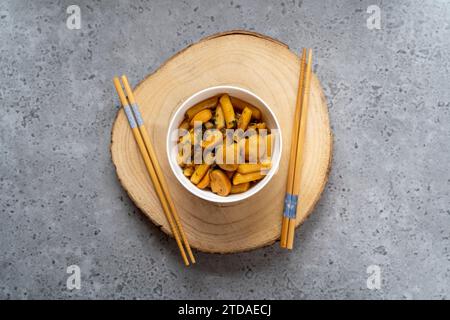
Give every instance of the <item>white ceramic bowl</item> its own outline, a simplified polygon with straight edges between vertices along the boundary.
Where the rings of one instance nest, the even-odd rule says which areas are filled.
[[[246,199],[256,194],[266,186],[278,169],[281,157],[282,149],[282,142],[280,126],[274,114],[268,105],[260,98],[248,90],[233,86],[215,86],[200,91],[191,96],[181,104],[172,117],[168,129],[166,148],[167,154],[171,169],[178,180],[187,190],[196,196],[205,200],[220,204],[226,204],[238,202]],[[178,128],[185,116],[185,112],[194,105],[204,100],[222,93],[227,93],[232,96],[236,97],[249,103],[260,109],[262,114],[263,119],[266,123],[268,128],[277,132],[274,136],[272,156],[272,166],[267,175],[255,185],[245,192],[237,194],[231,194],[225,197],[216,194],[208,190],[203,190],[198,188],[183,174],[183,170],[177,163],[177,156],[178,150],[177,146]]]

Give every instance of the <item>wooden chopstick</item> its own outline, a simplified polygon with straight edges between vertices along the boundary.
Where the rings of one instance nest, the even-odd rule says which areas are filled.
[[[123,74],[121,78],[129,101],[131,105],[132,110],[137,120],[137,124],[143,140],[146,147],[148,151],[151,161],[156,172],[157,176],[162,188],[164,194],[167,200],[174,219],[184,245],[188,253],[190,259],[192,263],[196,262],[194,257],[190,246],[184,231],[177,211],[172,200],[167,183],[158,161],[147,131],[144,125],[140,111],[137,103],[126,76]]]
[[[282,219],[282,227],[281,232],[280,245],[282,248],[286,248],[289,222],[290,210],[290,200],[293,190],[293,185],[295,169],[295,163],[297,152],[297,144],[302,108],[303,97],[304,77],[306,62],[306,48],[303,48],[301,62],[299,78],[299,84],[297,92],[296,107],[294,117],[291,142],[290,157],[288,171],[288,176],[286,189],[285,204],[284,211]]]
[[[292,249],[293,247],[294,238],[296,222],[297,200],[300,192],[300,188],[303,160],[304,148],[306,132],[307,121],[308,107],[310,92],[311,77],[312,61],[312,49],[309,49],[308,56],[308,60],[306,68],[304,92],[303,97],[301,119],[299,130],[296,153],[295,170],[293,182],[293,192],[292,194],[295,199],[293,203],[294,214],[289,221],[287,243],[287,249]]]
[[[116,76],[113,81],[116,90],[133,133],[135,139],[146,167],[156,191],[173,233],[177,244],[184,262],[187,267],[190,264],[184,249],[177,230],[175,225],[166,199],[164,195],[155,171],[142,138],[129,104],[126,98],[119,80]]]

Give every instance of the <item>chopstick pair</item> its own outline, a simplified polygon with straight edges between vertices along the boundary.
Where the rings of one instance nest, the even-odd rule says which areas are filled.
[[[189,264],[188,255],[193,264],[195,259],[182,227],[179,217],[169,192],[167,183],[157,160],[156,155],[143,121],[139,108],[127,79],[124,75],[121,77],[126,93],[126,97],[118,77],[115,77],[113,81],[120,100],[142,157],[166,216],[179,249],[184,262],[187,267]],[[188,257],[186,254],[187,250]]]
[[[312,49],[308,49],[308,56],[306,64],[306,49],[304,48],[302,54],[298,89],[291,144],[290,157],[287,182],[281,233],[280,245],[282,248],[293,249],[298,199],[300,190],[301,174],[303,162],[304,143],[305,139],[307,117],[310,88],[311,75],[312,53]]]

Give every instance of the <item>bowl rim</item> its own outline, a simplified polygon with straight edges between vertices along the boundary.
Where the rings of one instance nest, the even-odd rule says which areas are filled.
[[[211,202],[223,204],[227,204],[239,202],[249,198],[263,189],[271,180],[278,170],[280,164],[282,152],[282,132],[277,117],[267,103],[261,98],[247,89],[232,85],[220,85],[208,87],[196,92],[185,99],[176,109],[170,119],[166,137],[166,155],[173,174],[174,174],[180,184],[192,194],[204,200]],[[239,91],[247,95],[251,96],[264,106],[263,114],[268,112],[273,119],[278,133],[277,137],[278,143],[278,148],[274,148],[274,153],[272,156],[272,166],[266,176],[254,186],[248,190],[242,193],[225,196],[219,196],[210,191],[203,190],[195,187],[189,179],[177,171],[181,169],[176,162],[176,155],[171,154],[173,146],[171,138],[171,133],[174,128],[175,120],[181,112],[185,113],[187,109],[193,106],[193,104],[186,108],[189,103],[199,96],[214,90],[222,90],[226,93],[228,91]],[[212,94],[199,101],[210,98],[214,95]]]

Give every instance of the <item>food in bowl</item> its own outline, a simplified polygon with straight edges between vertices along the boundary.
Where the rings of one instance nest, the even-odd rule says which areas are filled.
[[[258,108],[247,102],[227,94],[220,94],[202,101],[193,106],[186,111],[184,119],[178,127],[179,131],[177,162],[182,169],[184,174],[196,188],[208,190],[218,195],[225,197],[229,195],[246,192],[264,178],[272,165],[271,158],[272,154],[273,138],[271,131],[267,126],[262,113]]]

